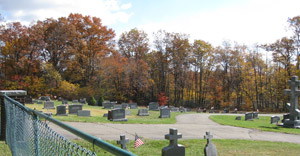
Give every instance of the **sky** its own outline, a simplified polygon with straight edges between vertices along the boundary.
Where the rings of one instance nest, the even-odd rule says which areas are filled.
[[[153,32],[160,30],[165,30],[168,32],[172,32],[188,34],[191,40],[200,39],[208,42],[216,46],[220,46],[224,40],[249,45],[271,43],[285,36],[290,36],[287,20],[296,16],[300,16],[300,0],[83,0],[0,0],[0,13],[6,22],[13,22],[18,21],[28,26],[38,20],[44,20],[47,18],[67,17],[70,13],[78,13],[98,17],[102,20],[103,24],[114,30],[118,36],[122,33],[134,28],[145,31],[151,40]]]

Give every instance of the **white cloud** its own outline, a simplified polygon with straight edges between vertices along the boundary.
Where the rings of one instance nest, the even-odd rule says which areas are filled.
[[[5,0],[0,3],[0,10],[6,14],[7,21],[20,21],[23,23],[29,23],[34,20],[43,20],[47,18],[51,18],[65,17],[72,13],[79,13],[85,15],[100,17],[105,25],[109,25],[114,24],[118,22],[127,22],[131,15],[131,13],[127,13],[127,9],[131,8],[131,3],[125,4],[121,4],[120,0],[84,0],[86,1],[78,0],[45,0],[41,1],[37,0],[29,0],[24,3],[17,0]]]
[[[156,23],[148,23],[137,27],[144,30],[150,35],[158,30],[163,29],[169,32],[178,32],[190,34],[191,39],[201,39],[209,42],[216,46],[221,44],[223,40],[229,40],[250,45],[257,43],[261,44],[274,42],[275,40],[288,35],[286,31],[288,25],[287,22],[288,17],[292,17],[300,15],[300,0],[252,0],[247,5],[239,6],[232,6],[216,10],[204,11],[192,15],[179,17],[162,22]]]

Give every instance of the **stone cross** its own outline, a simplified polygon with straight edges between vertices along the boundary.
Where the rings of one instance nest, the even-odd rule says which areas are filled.
[[[206,136],[205,134],[204,139],[207,139],[207,143],[204,149],[204,152],[205,156],[217,156],[217,152],[216,147],[211,141],[211,140],[213,137],[213,135],[210,135],[210,132],[206,132]]]
[[[300,85],[300,81],[298,81],[298,77],[297,76],[293,76],[290,81],[289,79],[288,81],[288,85],[292,88],[290,89],[285,89],[284,92],[286,95],[289,94],[290,94],[290,105],[288,102],[287,107],[289,108],[290,114],[290,120],[292,121],[297,120],[300,116],[300,110],[298,108],[298,98],[300,95],[300,90],[298,90],[298,86]]]
[[[121,148],[127,150],[126,144],[129,143],[129,139],[124,136],[126,135],[120,135],[120,140],[117,140],[117,144],[121,144]]]
[[[162,151],[162,156],[185,156],[185,148],[184,146],[177,143],[177,140],[180,138],[182,138],[182,134],[181,133],[177,133],[177,129],[175,128],[170,128],[169,130],[169,134],[165,135],[165,139],[170,140],[169,146],[163,148]]]

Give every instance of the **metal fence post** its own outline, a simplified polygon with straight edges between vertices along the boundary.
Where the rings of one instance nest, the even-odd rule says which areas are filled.
[[[33,120],[34,124],[33,122],[34,132],[34,136],[35,150],[36,156],[39,156],[39,149],[40,151],[39,144],[39,133],[38,120],[39,120],[38,116],[33,113]]]
[[[12,151],[11,151],[13,156],[15,156],[17,152],[16,151],[16,143],[17,145],[16,136],[16,128],[17,130],[16,123],[16,109],[14,105],[12,108],[12,110],[11,125],[7,125],[12,127],[9,129],[12,130],[12,141],[11,139],[12,145]]]

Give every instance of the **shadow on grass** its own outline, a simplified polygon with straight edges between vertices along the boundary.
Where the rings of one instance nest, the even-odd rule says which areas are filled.
[[[279,130],[281,128],[279,126],[275,127],[263,126],[258,126],[259,128],[263,128],[270,129]]]

